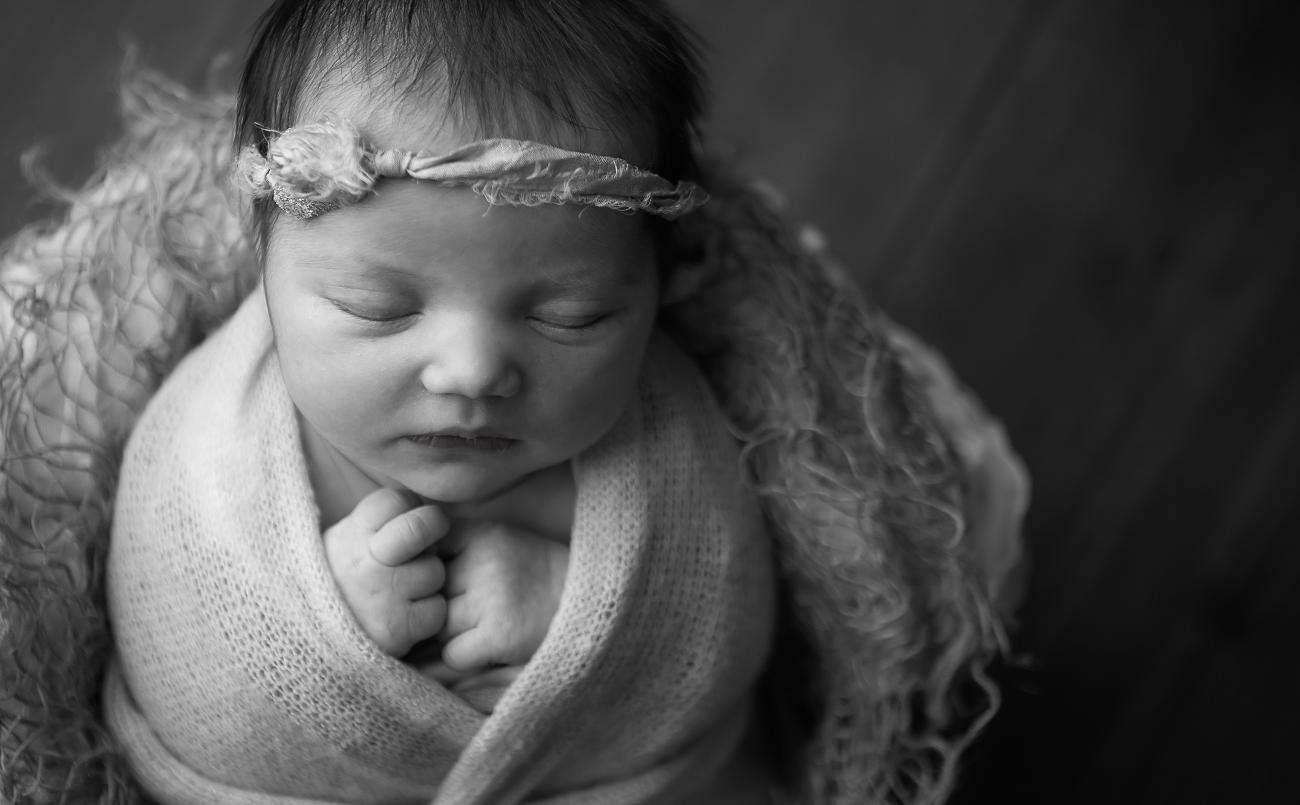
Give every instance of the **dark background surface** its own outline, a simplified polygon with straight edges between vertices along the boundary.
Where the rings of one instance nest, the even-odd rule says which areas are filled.
[[[1027,531],[1035,568],[1015,642],[1031,664],[1005,675],[1006,711],[970,758],[959,801],[966,803],[1296,802],[1292,771],[1300,744],[1300,547],[1300,356],[1296,310],[1300,295],[1300,4],[1278,0],[976,0],[698,0],[678,5],[713,46],[713,141],[785,192],[795,216],[818,224],[876,301],[946,352],[957,370],[1003,420],[1034,474],[1035,496]],[[63,1],[0,7],[0,233],[49,213],[24,184],[16,160],[25,147],[43,142],[53,175],[78,184],[117,131],[114,89],[126,37],[139,42],[142,62],[199,87],[219,50],[238,53],[262,1],[132,0],[83,4]]]

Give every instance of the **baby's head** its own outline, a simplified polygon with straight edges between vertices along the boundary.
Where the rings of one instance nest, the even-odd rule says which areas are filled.
[[[264,196],[255,203],[255,233],[264,256],[264,283],[286,387],[304,420],[305,432],[340,461],[385,485],[404,487],[431,499],[457,503],[490,497],[533,473],[569,460],[607,433],[632,397],[658,306],[658,247],[662,224],[650,214],[620,212],[589,204],[626,178],[595,188],[583,204],[489,205],[512,195],[475,192],[464,184],[381,178],[372,188],[315,218]],[[278,133],[326,119],[355,127],[367,149],[442,156],[489,137],[538,142],[575,152],[579,164],[609,164],[588,156],[616,157],[657,175],[628,184],[630,201],[609,204],[635,208],[647,180],[669,186],[695,177],[692,149],[700,97],[695,55],[680,25],[659,3],[604,0],[324,0],[277,3],[262,20],[241,84],[238,138],[265,154]],[[467,170],[500,168],[500,162],[470,154]]]
[[[613,155],[675,181],[695,179],[694,143],[701,102],[698,58],[690,34],[660,0],[281,0],[263,15],[249,52],[239,94],[237,146],[265,148],[269,136],[328,114],[345,114],[379,145],[406,149],[499,137],[540,141],[572,150]],[[258,204],[257,233],[264,239],[276,214],[273,203]],[[419,132],[420,142],[382,142],[384,136]]]

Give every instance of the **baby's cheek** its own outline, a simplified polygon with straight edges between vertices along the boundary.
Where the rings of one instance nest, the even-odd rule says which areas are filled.
[[[646,337],[639,333],[627,333],[619,344],[579,373],[567,383],[569,416],[586,425],[587,431],[594,431],[597,437],[612,427],[628,406],[636,392],[637,384],[646,349]]]
[[[345,437],[359,437],[388,418],[383,414],[398,411],[402,399],[396,389],[396,374],[389,371],[379,371],[376,362],[363,359],[323,355],[285,371],[286,386],[296,406],[318,429]]]
[[[571,458],[595,444],[611,430],[627,408],[631,395],[629,389],[612,384],[573,394],[564,416],[566,435],[571,447],[565,459]]]

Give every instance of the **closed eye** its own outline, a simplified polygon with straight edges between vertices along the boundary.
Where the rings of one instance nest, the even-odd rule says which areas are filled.
[[[416,315],[418,311],[401,308],[392,308],[372,307],[348,303],[330,297],[329,302],[337,309],[347,315],[360,320],[373,323],[392,323],[401,321],[409,317]]]
[[[610,314],[601,313],[593,315],[578,317],[563,317],[550,315],[529,317],[529,321],[535,326],[547,330],[571,333],[575,333],[593,329],[609,318]]]

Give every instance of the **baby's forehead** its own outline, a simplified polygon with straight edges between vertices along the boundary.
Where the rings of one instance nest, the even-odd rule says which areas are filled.
[[[469,188],[441,186],[413,179],[381,179],[373,194],[362,201],[304,222],[284,217],[273,238],[299,258],[322,266],[343,264],[382,272],[390,268],[414,269],[454,262],[494,264],[509,263],[563,282],[588,283],[609,270],[622,271],[622,265],[654,251],[649,216],[575,205],[493,205]]]

